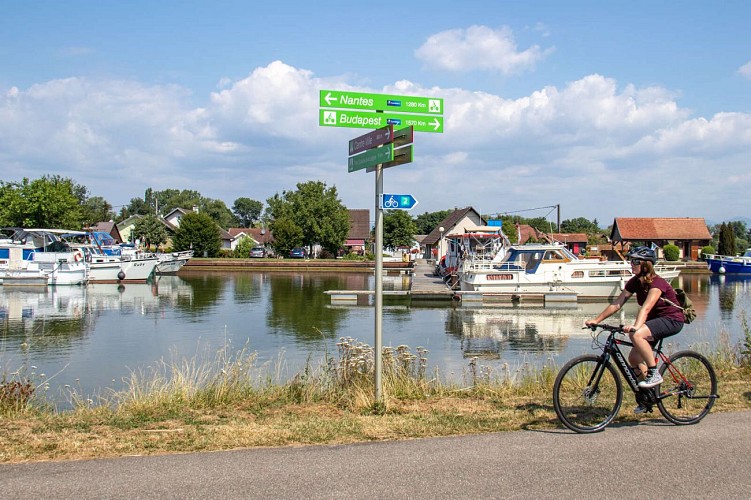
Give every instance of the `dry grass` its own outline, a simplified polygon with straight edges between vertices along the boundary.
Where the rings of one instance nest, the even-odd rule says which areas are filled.
[[[76,397],[77,409],[59,413],[44,407],[29,405],[4,411],[0,435],[0,463],[80,459],[232,449],[236,448],[349,443],[559,427],[551,402],[552,383],[557,370],[550,365],[534,371],[525,366],[496,376],[476,366],[467,373],[468,386],[446,385],[434,374],[428,376],[425,369],[426,352],[418,348],[414,355],[404,345],[384,355],[384,405],[376,405],[373,399],[372,368],[372,348],[349,339],[341,339],[339,355],[316,369],[310,368],[288,383],[273,383],[263,370],[253,369],[254,356],[242,350],[231,357],[221,351],[211,363],[192,360],[158,364],[150,372],[133,374],[126,389],[96,403]],[[722,351],[713,356],[723,364],[717,368],[721,395],[712,411],[751,410],[750,367],[728,362],[732,354]],[[659,414],[637,417],[630,415],[626,408],[630,395],[626,395],[621,419],[660,418]]]

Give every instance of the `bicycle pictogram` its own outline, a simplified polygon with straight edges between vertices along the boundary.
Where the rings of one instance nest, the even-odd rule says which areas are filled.
[[[392,195],[391,197],[384,201],[383,206],[384,204],[384,208],[397,208],[399,207],[399,203]]]

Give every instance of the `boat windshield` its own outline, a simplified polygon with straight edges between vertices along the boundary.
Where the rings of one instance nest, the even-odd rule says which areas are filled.
[[[539,250],[512,249],[507,256],[500,267],[501,269],[508,270],[523,270],[527,273],[534,274],[536,271],[545,254],[545,251]]]

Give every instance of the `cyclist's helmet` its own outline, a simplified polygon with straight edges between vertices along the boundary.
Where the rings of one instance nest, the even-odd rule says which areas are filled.
[[[644,246],[639,246],[632,249],[627,253],[626,257],[630,259],[638,259],[652,262],[654,264],[657,260],[656,254],[654,250],[648,247]]]

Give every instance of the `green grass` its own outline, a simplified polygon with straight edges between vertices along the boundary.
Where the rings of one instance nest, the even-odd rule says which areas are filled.
[[[552,384],[559,368],[550,361],[538,369],[527,363],[493,372],[473,358],[464,375],[465,384],[445,382],[438,372],[427,372],[427,350],[418,347],[414,353],[407,345],[383,350],[383,401],[374,400],[373,348],[350,338],[342,338],[335,353],[316,366],[310,364],[293,379],[283,382],[270,364],[258,366],[255,354],[243,349],[230,354],[226,349],[191,359],[162,360],[146,370],[131,373],[122,391],[111,391],[95,400],[71,392],[72,410],[58,411],[33,392],[18,392],[19,383],[25,387],[36,387],[18,374],[4,378],[0,412],[4,425],[0,427],[0,462],[101,457],[124,455],[216,450],[240,447],[339,443],[559,427],[551,402]],[[725,337],[714,351],[706,352],[718,373],[721,397],[712,411],[731,411],[751,409],[751,393],[748,382],[751,375],[747,346],[742,342],[733,347]],[[657,416],[635,417],[622,412],[621,419],[661,418]]]

